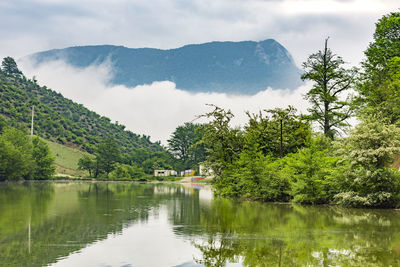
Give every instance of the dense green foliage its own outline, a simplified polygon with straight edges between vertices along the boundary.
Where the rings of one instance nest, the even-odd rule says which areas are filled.
[[[143,168],[138,165],[134,160],[126,164],[121,156],[120,150],[114,138],[108,137],[98,144],[94,157],[87,155],[81,157],[78,162],[78,169],[88,171],[90,177],[115,180],[146,180],[148,176]],[[158,160],[162,157],[157,157],[153,160]],[[146,153],[138,153],[142,156]],[[153,168],[148,172],[148,174],[152,172]],[[155,163],[151,159],[149,162]],[[150,166],[155,167],[157,166]]]
[[[243,135],[240,129],[237,128],[233,129],[229,126],[229,123],[234,116],[231,111],[226,111],[216,106],[212,105],[213,110],[203,116],[213,120],[206,125],[202,141],[206,148],[207,155],[207,167],[211,168],[217,177],[221,177],[227,166],[231,164],[237,159],[243,146]]]
[[[258,114],[249,115],[249,122],[243,130],[229,128],[229,122],[233,116],[231,112],[214,106],[214,110],[206,115],[214,119],[206,127],[205,134],[202,141],[206,146],[208,153],[206,165],[211,167],[216,177],[214,184],[218,194],[225,196],[231,196],[262,200],[278,200],[283,201],[288,200],[289,180],[278,171],[283,167],[281,163],[277,158],[282,155],[287,155],[306,145],[310,138],[311,131],[308,123],[302,121],[301,116],[296,116],[294,108],[272,110],[268,111],[269,115]],[[282,135],[282,143],[280,141]]]
[[[357,206],[388,207],[392,207],[398,205],[400,198],[400,175],[398,171],[388,168],[393,161],[395,155],[400,154],[400,129],[397,127],[384,122],[381,118],[369,117],[363,119],[363,121],[354,129],[349,137],[343,140],[339,152],[347,164],[343,164],[337,169],[336,182],[341,193],[334,196],[335,202],[346,205]]]
[[[111,172],[109,176],[111,179],[124,180],[142,180],[144,181],[148,179],[148,175],[145,174],[143,169],[137,166],[138,165],[117,164],[113,171]]]
[[[267,110],[265,115],[261,112],[258,114],[248,114],[249,118],[248,125],[244,126],[245,132],[245,143],[247,146],[256,145],[258,149],[265,155],[271,155],[274,157],[282,157],[290,153],[296,152],[298,148],[305,146],[309,140],[311,135],[311,131],[309,123],[303,117],[296,114],[298,112],[294,107],[290,106],[285,109],[276,108],[276,109]]]
[[[54,158],[51,154],[48,145],[44,141],[37,137],[32,139],[32,158],[34,162],[34,166],[32,172],[30,176],[35,179],[46,179],[51,178],[55,171]]]
[[[391,123],[398,123],[400,116],[400,97],[399,93],[400,87],[400,12],[395,12],[384,16],[377,22],[373,41],[365,52],[366,58],[363,63],[363,67],[362,80],[358,87],[363,108],[361,113],[374,114],[380,113],[383,116],[389,119]]]
[[[273,125],[277,121],[264,119],[259,115],[258,123],[254,122],[255,116],[249,118],[251,122],[243,130],[230,128],[228,123],[232,116],[230,112],[216,107],[213,113],[214,119],[206,126],[206,130],[213,134],[215,138],[203,137],[203,143],[210,152],[206,162],[215,172],[214,188],[217,194],[222,196],[267,201],[290,201],[309,204],[334,203],[351,206],[362,207],[394,207],[400,204],[400,174],[390,168],[394,156],[400,153],[400,129],[395,126],[384,122],[382,118],[369,117],[364,119],[351,133],[348,137],[333,142],[330,138],[319,135],[311,136],[311,131],[308,124],[302,122],[301,116],[295,116],[292,110],[292,125],[299,125],[300,131],[287,131],[287,140],[297,140],[297,146],[280,158],[278,152],[263,149],[270,144],[273,149],[275,143],[266,138],[272,133],[267,129],[274,129]],[[221,125],[220,122],[226,122],[224,131],[215,132],[215,125]],[[261,121],[265,127],[263,132],[259,128]],[[236,147],[238,151],[225,149],[229,147]],[[231,136],[240,137],[241,143]],[[224,142],[225,146],[217,142]]]
[[[29,172],[32,168],[33,163],[32,156],[32,145],[28,137],[22,132],[13,128],[9,128],[5,129],[0,137],[0,180],[13,180],[28,177]]]
[[[3,124],[0,134],[0,181],[8,180],[29,179],[47,179],[51,178],[55,170],[54,164],[54,159],[50,154],[49,149],[46,143],[37,137],[30,137],[20,130],[11,127],[7,127]]]
[[[289,193],[293,202],[305,203],[310,204],[327,203],[332,199],[332,195],[335,191],[335,182],[332,178],[332,173],[340,157],[332,156],[333,149],[331,141],[324,136],[318,135],[314,136],[308,145],[297,152],[287,156],[282,162],[281,177],[287,177],[290,182],[290,186]]]

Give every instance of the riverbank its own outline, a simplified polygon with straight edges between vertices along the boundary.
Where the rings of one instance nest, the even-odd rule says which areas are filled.
[[[81,176],[79,177],[66,174],[57,174],[51,179],[46,181],[93,181],[116,182],[139,182],[162,183],[180,183],[184,184],[189,183],[204,184],[208,184],[212,183],[213,177],[207,177],[201,180],[191,181],[192,177],[153,177],[145,178],[137,180],[125,179],[115,179],[84,177]]]

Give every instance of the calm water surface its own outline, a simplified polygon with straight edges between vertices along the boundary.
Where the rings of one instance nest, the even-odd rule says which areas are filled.
[[[119,183],[64,183],[35,182],[31,183],[0,183],[0,266],[180,266],[184,267],[201,266],[400,266],[400,211],[347,209],[332,207],[313,207],[284,204],[242,203],[212,197],[210,189],[195,185]]]

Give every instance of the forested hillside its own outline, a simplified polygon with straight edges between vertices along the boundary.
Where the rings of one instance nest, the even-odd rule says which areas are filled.
[[[44,86],[39,86],[35,80],[30,80],[23,76],[21,72],[17,69],[15,64],[16,69],[12,70],[12,65],[9,74],[5,69],[0,72],[0,115],[7,119],[9,125],[18,128],[27,130],[30,126],[32,105],[35,107],[34,131],[35,135],[63,144],[79,148],[88,152],[93,153],[96,145],[105,137],[109,136],[114,137],[123,152],[128,153],[135,151],[140,148],[152,152],[164,150],[159,143],[153,143],[149,140],[149,136],[141,136],[126,130],[124,126],[112,123],[109,118],[103,117],[94,112],[89,110],[82,105],[65,98],[60,94]]]

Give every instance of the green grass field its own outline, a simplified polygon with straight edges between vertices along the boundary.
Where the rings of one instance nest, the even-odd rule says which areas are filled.
[[[52,154],[55,158],[55,163],[57,167],[56,173],[61,174],[66,174],[74,176],[80,176],[85,175],[85,172],[78,170],[78,162],[80,158],[84,155],[91,155],[87,153],[79,150],[46,140],[43,140],[47,143]]]

